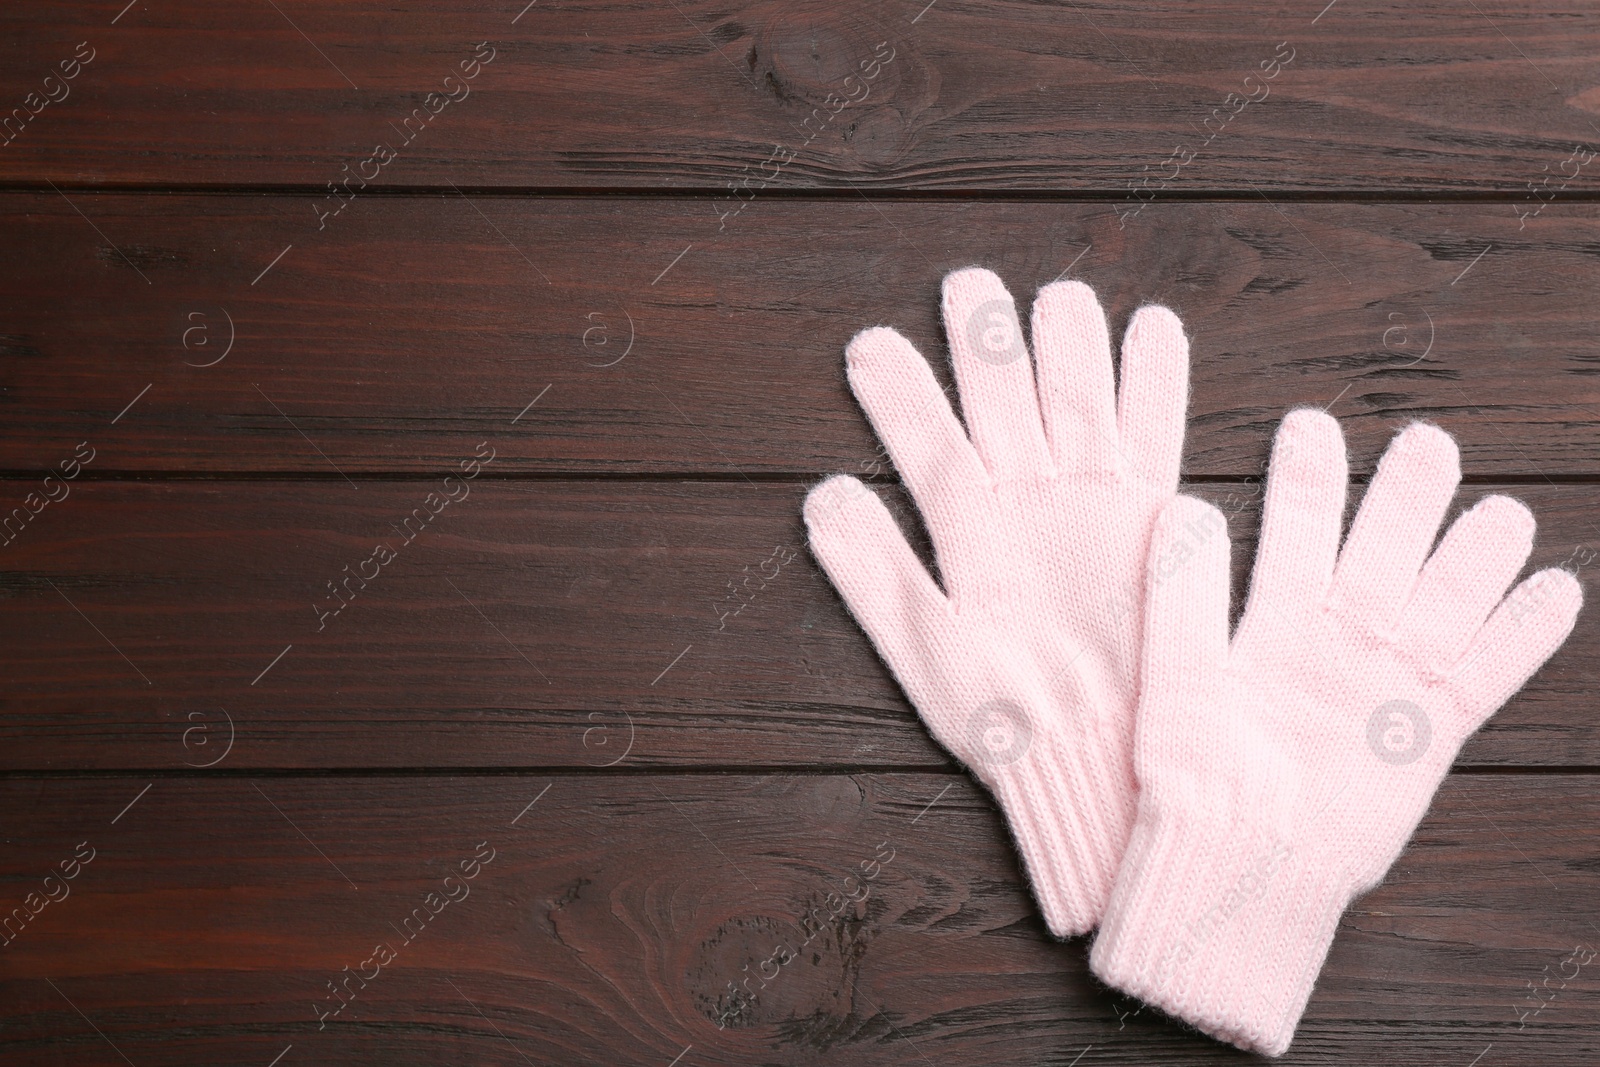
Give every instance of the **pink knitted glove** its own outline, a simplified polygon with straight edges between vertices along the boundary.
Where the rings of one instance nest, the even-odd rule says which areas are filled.
[[[1107,325],[1091,289],[1078,282],[1053,283],[1039,292],[1032,319],[1037,383],[1010,296],[993,272],[966,268],[945,278],[942,307],[970,442],[923,357],[895,330],[874,327],[857,335],[847,348],[848,380],[919,507],[933,544],[944,591],[926,572],[882,502],[857,479],[835,476],[812,491],[804,508],[813,551],[938,741],[966,764],[995,795],[1009,822],[1050,930],[1060,937],[1088,931],[1101,915],[1132,824],[1136,792],[1131,753],[1145,554],[1154,517],[1176,495],[1186,400],[1189,347],[1174,313],[1153,305],[1136,312],[1124,337],[1121,395],[1115,398]]]
[[[1097,976],[1225,1041],[1275,1057],[1287,1050],[1345,906],[1381,880],[1413,832],[1463,741],[1523,685],[1569,634],[1583,598],[1576,580],[1561,568],[1541,571],[1504,596],[1530,553],[1535,523],[1525,506],[1505,496],[1487,496],[1454,523],[1432,556],[1428,553],[1460,479],[1457,450],[1449,434],[1419,422],[1399,433],[1385,454],[1342,549],[1338,546],[1348,471],[1337,422],[1309,408],[1284,419],[1274,448],[1253,587],[1236,635],[1229,641],[1229,546],[1223,516],[1203,501],[1178,496],[1155,526],[1149,561],[1145,645],[1134,767],[1141,787],[1137,822],[1090,960]]]

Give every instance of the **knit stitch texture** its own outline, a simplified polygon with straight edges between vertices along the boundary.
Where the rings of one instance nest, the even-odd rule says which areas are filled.
[[[1525,506],[1505,496],[1487,496],[1458,519],[1429,555],[1461,476],[1455,442],[1436,427],[1415,422],[1392,440],[1340,551],[1340,531],[1348,476],[1343,439],[1333,418],[1307,408],[1286,417],[1275,441],[1252,589],[1236,633],[1229,639],[1229,544],[1223,515],[1199,500],[1177,496],[1158,519],[1149,554],[1143,669],[1133,762],[1141,790],[1136,824],[1090,959],[1101,979],[1242,1048],[1275,1056],[1287,1051],[1346,904],[1379,882],[1406,844],[1462,744],[1566,640],[1582,602],[1578,581],[1559,567],[1538,572],[1505,594],[1531,552],[1535,523]]]
[[[927,573],[879,497],[854,477],[834,477],[811,491],[804,510],[813,552],[939,742],[972,770],[994,795],[1006,815],[1047,923],[1058,937],[1085,932],[1097,924],[1133,824],[1137,798],[1131,760],[1146,551],[1153,520],[1176,494],[1187,398],[1188,343],[1174,313],[1152,305],[1135,312],[1122,343],[1122,389],[1116,390],[1106,318],[1089,287],[1074,281],[1046,285],[1033,304],[1031,362],[1012,298],[992,272],[975,268],[953,272],[943,283],[943,313],[966,429],[958,420],[926,361],[901,334],[883,327],[862,331],[847,346],[848,380],[918,507],[932,542],[943,589]]]

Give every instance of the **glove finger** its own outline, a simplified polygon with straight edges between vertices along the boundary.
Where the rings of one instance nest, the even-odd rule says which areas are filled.
[[[1376,629],[1386,630],[1393,624],[1414,587],[1460,480],[1459,454],[1453,438],[1442,429],[1423,423],[1413,423],[1394,438],[1381,460],[1356,517],[1336,567],[1331,602],[1365,620]]]
[[[1525,505],[1507,496],[1493,495],[1484,498],[1452,524],[1440,545],[1425,564],[1413,595],[1403,610],[1394,640],[1425,664],[1442,670],[1457,662],[1525,564],[1532,549],[1536,521]]]
[[[986,269],[970,268],[950,273],[943,282],[943,313],[964,416],[974,445],[993,476],[1002,477],[1044,472],[1051,469],[1032,368],[1012,298],[996,275]]]
[[[1176,490],[1181,463],[1189,380],[1189,345],[1178,317],[1169,309],[1155,304],[1137,309],[1125,333],[1122,346],[1122,373],[1119,397],[1118,426],[1121,451],[1134,471],[1155,483]]]
[[[1106,472],[1117,469],[1119,445],[1112,357],[1106,317],[1091,288],[1080,281],[1067,281],[1047,285],[1036,297],[1032,314],[1032,331],[1042,418],[1057,470]]]
[[[812,490],[805,499],[804,512],[811,548],[851,611],[918,708],[927,714],[929,695],[939,677],[939,664],[955,659],[949,646],[955,630],[948,602],[916,556],[882,501],[860,481],[847,476],[834,476]]]
[[[1267,480],[1260,537],[1249,600],[1240,632],[1251,629],[1251,620],[1260,619],[1256,625],[1275,625],[1288,615],[1322,601],[1331,582],[1338,554],[1348,473],[1344,441],[1337,421],[1318,408],[1292,410],[1283,420],[1275,437]]]
[[[1224,517],[1215,507],[1195,498],[1178,495],[1164,507],[1154,526],[1146,572],[1146,606],[1142,688],[1145,693],[1180,693],[1194,689],[1196,680],[1213,676],[1225,663],[1228,651],[1230,543]]]
[[[1546,568],[1522,582],[1496,609],[1469,645],[1448,681],[1468,719],[1460,724],[1463,735],[1470,734],[1517,692],[1541,665],[1560,647],[1570,633],[1583,600],[1582,589],[1574,576],[1560,568]]]
[[[876,327],[859,332],[847,346],[847,374],[854,393],[930,526],[945,510],[940,490],[955,485],[984,485],[989,476],[928,365],[908,340],[890,328]]]

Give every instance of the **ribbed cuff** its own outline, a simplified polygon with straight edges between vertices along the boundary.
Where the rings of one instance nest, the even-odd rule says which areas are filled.
[[[1136,806],[1136,785],[1129,767],[1113,769],[1083,753],[1046,741],[1012,764],[983,775],[1004,813],[1023,858],[1033,891],[1051,933],[1063,938],[1087,933],[1099,923],[1110,897],[1118,866],[1132,830]]]
[[[1091,968],[1101,980],[1240,1048],[1278,1057],[1288,1049],[1351,892],[1348,881],[1335,871],[1314,869],[1312,857],[1297,854],[1294,845],[1260,827],[1225,829],[1185,819],[1156,817],[1144,809],[1136,824],[1091,956]]]

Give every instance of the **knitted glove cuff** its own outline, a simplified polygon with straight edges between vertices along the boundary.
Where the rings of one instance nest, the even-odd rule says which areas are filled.
[[[1272,1057],[1286,1052],[1351,893],[1348,879],[1296,852],[1294,845],[1263,827],[1206,825],[1189,818],[1153,815],[1147,805],[1141,811],[1091,954],[1091,969],[1104,981],[1220,1039]]]
[[[1025,755],[1003,767],[978,768],[1006,816],[1046,922],[1055,937],[1068,937],[1086,933],[1096,926],[1104,912],[1134,820],[1136,787],[1129,766],[1099,760],[1100,749],[1071,748],[1051,737],[1039,738]]]

